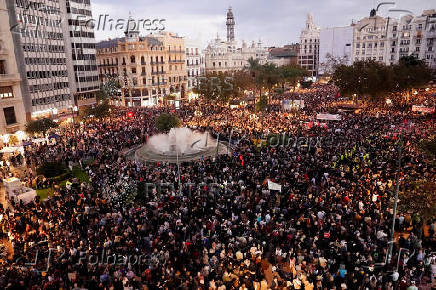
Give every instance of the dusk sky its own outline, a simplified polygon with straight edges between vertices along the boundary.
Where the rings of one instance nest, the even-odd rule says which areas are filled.
[[[129,11],[134,20],[145,19],[164,19],[165,30],[174,32],[181,36],[197,41],[204,46],[219,33],[221,38],[226,38],[226,29],[225,25],[227,8],[232,5],[236,23],[236,39],[248,42],[262,40],[265,46],[279,46],[290,43],[298,42],[300,31],[304,26],[307,13],[312,12],[316,24],[321,27],[346,26],[353,21],[369,15],[370,10],[383,1],[365,0],[306,0],[302,1],[290,0],[239,0],[227,1],[193,0],[182,1],[170,0],[127,0],[123,1],[115,0],[93,0],[93,18],[98,20],[99,15],[109,14],[108,19],[128,19]],[[396,5],[384,5],[377,14],[384,16],[398,17],[402,15],[398,12],[388,12],[389,8],[409,10],[415,14],[421,14],[423,10],[434,8],[436,0],[396,0]],[[111,30],[96,30],[96,39],[100,40],[122,36],[122,30]],[[147,31],[143,30],[141,35],[147,35]]]

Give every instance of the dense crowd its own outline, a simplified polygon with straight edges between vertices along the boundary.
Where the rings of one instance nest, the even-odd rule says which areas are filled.
[[[73,128],[61,128],[56,144],[25,147],[24,160],[27,169],[21,177],[29,186],[34,185],[37,167],[46,160],[61,162],[69,167],[80,166],[90,177],[89,184],[72,178],[66,188],[49,184],[54,190],[54,195],[44,201],[37,200],[26,205],[16,203],[1,211],[0,224],[4,240],[10,241],[14,256],[2,262],[0,269],[0,289],[13,289],[237,289],[414,289],[435,271],[434,240],[435,219],[428,221],[429,235],[423,239],[422,224],[415,216],[402,212],[396,215],[396,233],[404,232],[393,245],[393,257],[387,257],[390,244],[393,213],[391,201],[394,193],[400,134],[404,145],[400,180],[418,179],[435,180],[435,170],[416,147],[417,141],[436,132],[433,116],[405,116],[407,112],[389,111],[380,115],[364,112],[343,114],[343,121],[329,121],[322,125],[313,118],[318,110],[337,97],[334,87],[320,86],[307,93],[307,108],[298,114],[289,114],[271,107],[260,120],[250,107],[237,109],[191,104],[176,111],[185,125],[210,132],[221,140],[230,142],[230,153],[179,165],[158,162],[143,164],[135,161],[129,153],[155,133],[154,118],[169,108],[132,109],[135,115],[128,117],[125,110],[114,111],[110,118],[88,121]],[[293,140],[304,140],[275,146],[268,144],[261,146],[253,140],[262,138],[261,129],[267,134],[280,133]],[[283,186],[281,191],[269,190],[267,179]]]

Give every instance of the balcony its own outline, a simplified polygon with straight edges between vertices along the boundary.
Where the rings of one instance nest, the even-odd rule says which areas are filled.
[[[14,82],[19,82],[20,80],[20,76],[17,74],[0,74],[0,83],[2,83],[9,82],[7,83]]]
[[[165,61],[156,61],[158,62],[154,61],[151,61],[150,64],[153,65],[165,64]]]
[[[163,71],[155,71],[150,73],[153,75],[165,74],[167,72]]]

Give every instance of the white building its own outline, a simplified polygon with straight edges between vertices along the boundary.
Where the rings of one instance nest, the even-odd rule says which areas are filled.
[[[398,20],[394,19],[390,19],[388,30],[389,48],[387,52],[386,64],[397,63],[401,57],[412,55],[425,61],[431,68],[436,69],[435,45],[436,31],[436,23],[434,20],[436,16],[436,10],[426,10],[419,16],[415,16],[407,15],[402,17]]]
[[[332,65],[338,64],[353,65],[353,32],[354,28],[351,26],[346,27],[341,27],[325,28],[321,29],[320,33],[319,54],[319,69],[318,74],[321,75],[325,74],[327,72],[331,72],[333,68]]]
[[[267,63],[268,54],[268,50],[262,46],[260,39],[256,45],[254,41],[249,46],[243,41],[242,46],[238,47],[237,41],[235,39],[235,23],[233,13],[230,7],[227,14],[227,40],[222,40],[218,37],[211,41],[205,50],[205,69],[206,73],[211,73],[226,72],[240,70],[248,66],[248,61],[250,58],[257,59],[261,65]]]
[[[374,60],[382,62],[388,65],[397,63],[401,57],[412,55],[425,61],[431,68],[436,69],[436,60],[434,47],[436,35],[436,24],[434,20],[436,14],[436,10],[427,10],[418,16],[407,15],[403,16],[399,19],[389,17],[385,18],[376,15],[375,10],[372,10],[370,16],[364,18],[354,25],[354,34],[353,61],[366,60]]]
[[[298,62],[300,66],[306,69],[310,72],[311,76],[315,77],[318,75],[319,57],[320,28],[315,25],[312,14],[310,12],[307,16],[306,25],[305,29],[301,31],[300,40],[300,49],[299,58]]]
[[[188,81],[187,86],[188,91],[190,91],[197,86],[197,78],[203,75],[205,71],[204,56],[202,51],[201,46],[198,42],[191,40],[185,39],[185,49],[186,53],[185,57],[186,61],[186,65]]]
[[[0,134],[15,133],[16,131],[24,129],[24,125],[26,121],[26,117],[21,93],[20,84],[21,80],[19,74],[14,51],[14,47],[9,22],[9,18],[5,2],[0,1]]]
[[[382,62],[386,62],[386,55],[388,47],[388,41],[386,36],[388,24],[387,19],[376,15],[374,10],[372,10],[370,16],[362,19],[356,24],[354,26],[354,36],[353,59],[354,61],[365,60],[374,60]]]

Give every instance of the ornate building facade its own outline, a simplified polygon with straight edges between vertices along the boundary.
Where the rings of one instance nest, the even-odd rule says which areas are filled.
[[[410,56],[414,56],[426,62],[432,69],[436,69],[436,59],[434,46],[436,42],[436,24],[434,20],[436,16],[436,10],[425,10],[422,14],[417,16],[407,15],[403,16],[399,19],[388,17],[383,17],[376,15],[376,11],[372,10],[369,17],[364,18],[354,25],[354,36],[353,61],[364,60],[374,60],[382,62],[388,65],[397,63],[401,57]]]
[[[315,25],[312,14],[310,12],[307,17],[305,29],[301,31],[300,38],[300,50],[298,58],[298,64],[302,67],[309,71],[312,77],[317,77],[319,64],[319,54],[320,32],[320,28]]]
[[[118,79],[122,88],[122,94],[125,101],[124,105],[131,106],[152,106],[163,102],[165,97],[172,94],[179,98],[183,98],[187,89],[187,76],[184,38],[168,32],[162,32],[158,34],[151,34],[144,37],[140,36],[138,31],[127,31],[125,37],[103,41],[97,44],[97,61],[99,69],[100,81],[105,82],[114,77]]]
[[[187,75],[188,79],[187,86],[188,91],[190,91],[197,86],[198,77],[204,75],[205,66],[204,61],[204,55],[201,48],[200,44],[198,42],[191,40],[186,40],[185,43],[186,57],[185,55],[186,63]]]
[[[429,67],[436,70],[436,57],[435,53],[436,47],[436,20],[436,10],[432,9],[433,10],[425,10],[421,15],[417,16],[405,15],[398,20],[394,19],[390,19],[387,34],[389,48],[387,50],[386,63],[397,63],[401,57],[412,55],[426,62]]]
[[[240,70],[248,66],[248,60],[251,58],[259,60],[259,64],[264,64],[267,62],[268,54],[268,50],[262,46],[260,39],[256,45],[254,41],[249,45],[243,41],[241,47],[238,47],[238,43],[235,39],[235,20],[231,6],[227,13],[227,19],[226,23],[227,29],[227,40],[221,40],[219,35],[209,43],[205,50],[205,69],[206,73],[214,73],[234,71]]]
[[[376,60],[382,62],[386,62],[386,54],[388,47],[388,41],[386,36],[388,24],[386,19],[375,14],[375,10],[373,10],[369,16],[362,19],[354,25],[353,40],[353,61],[366,60]]]

